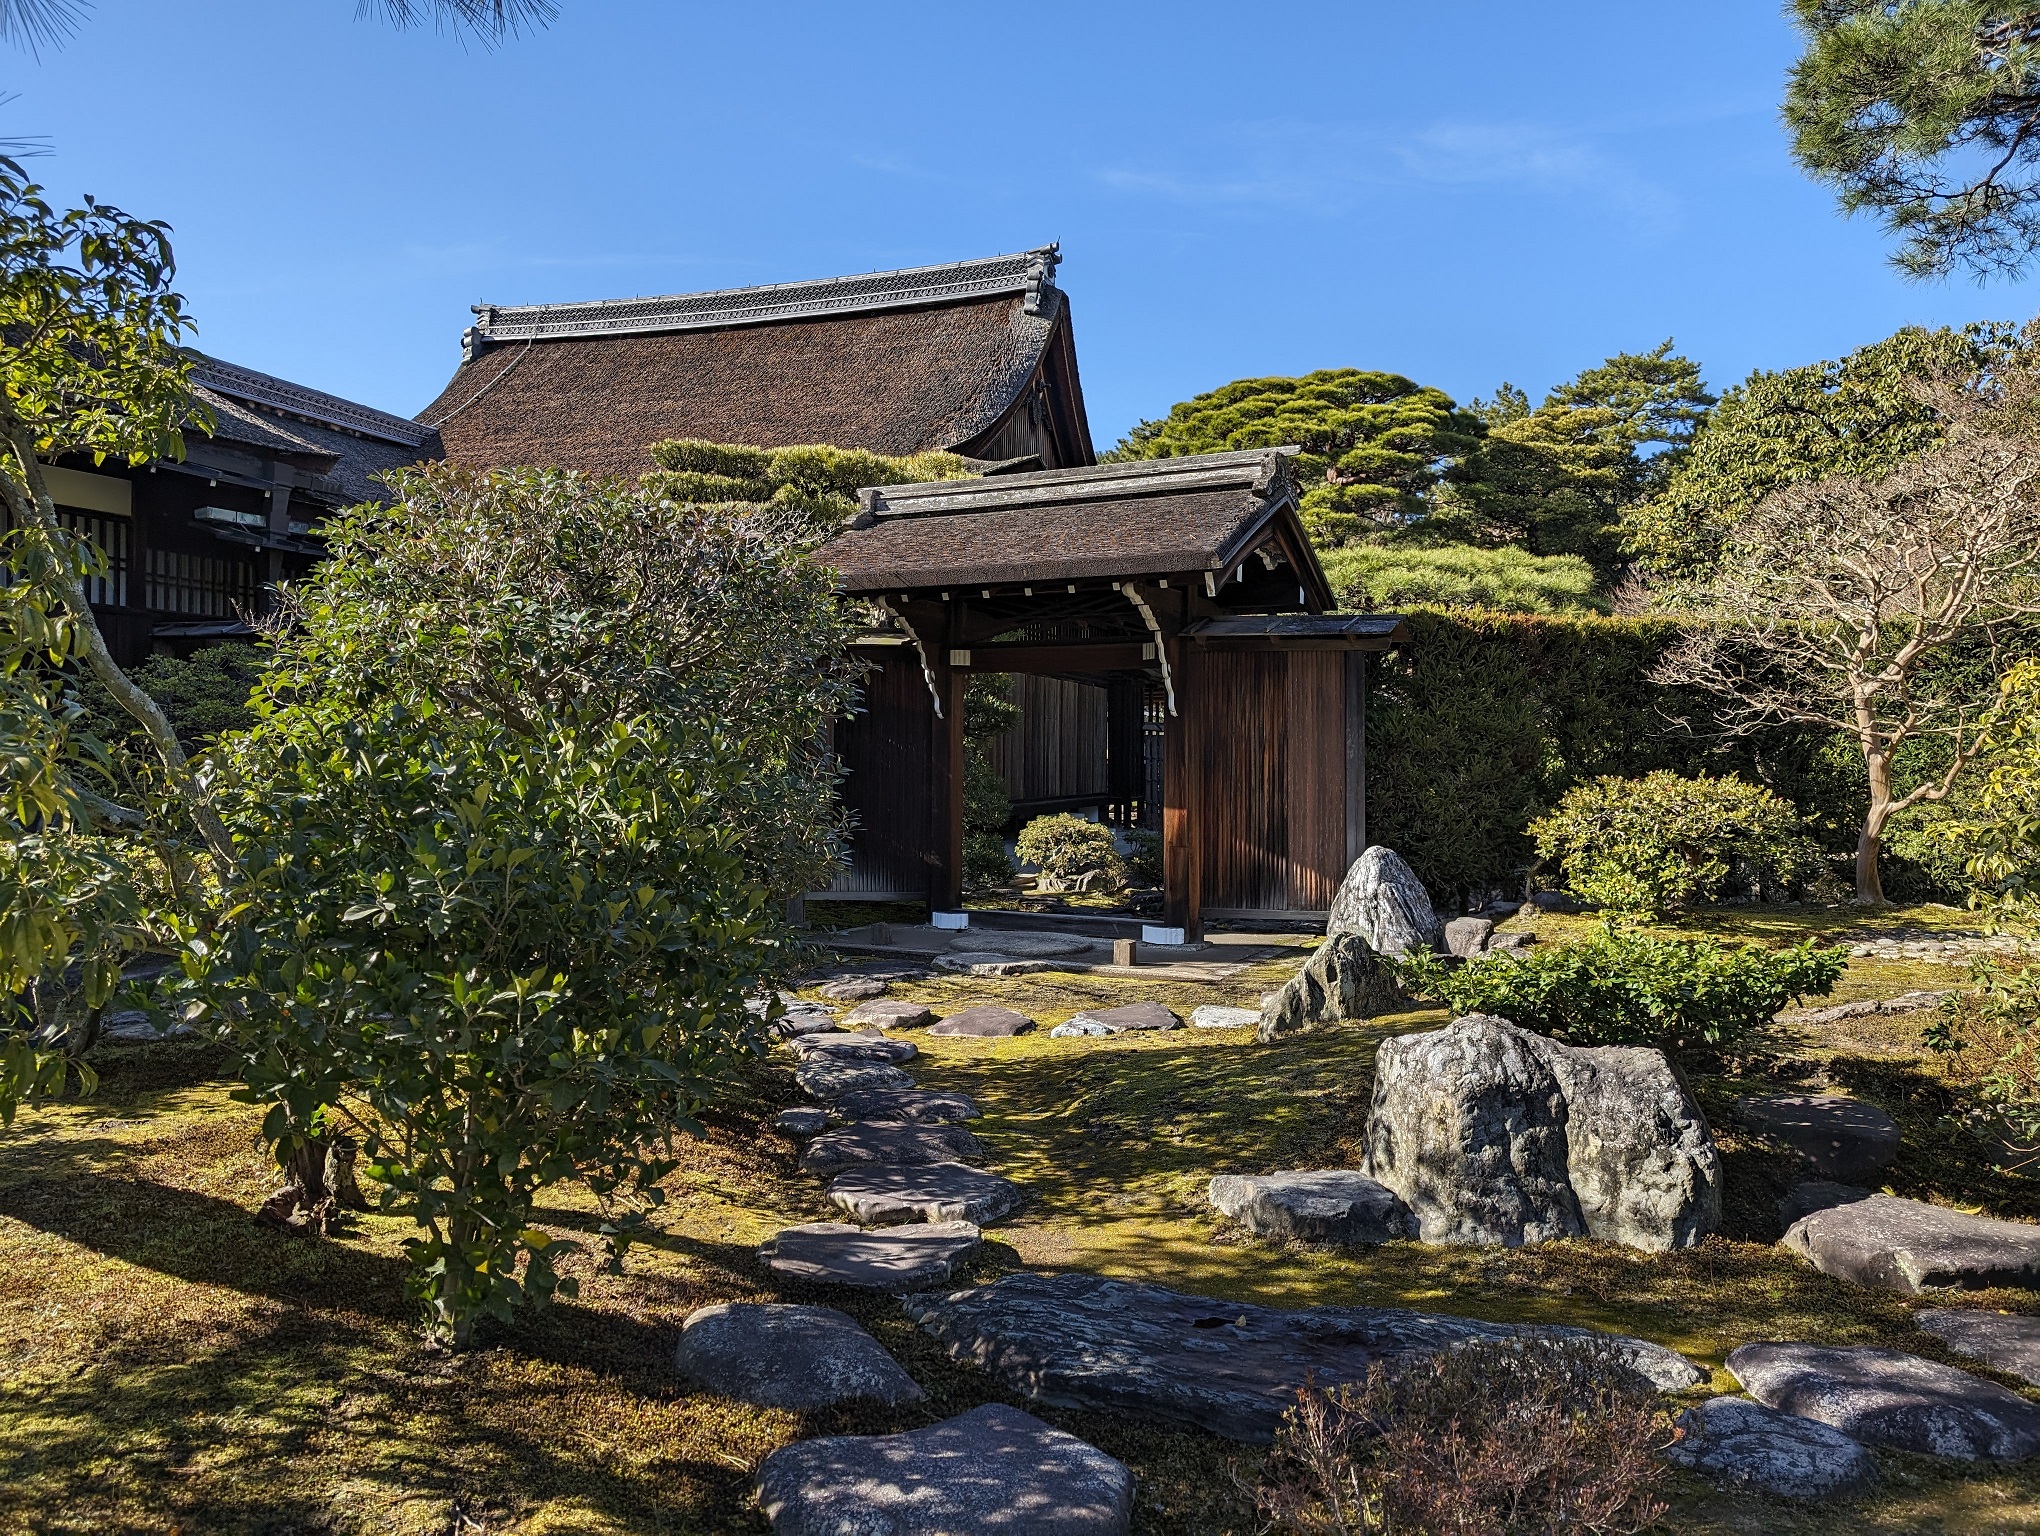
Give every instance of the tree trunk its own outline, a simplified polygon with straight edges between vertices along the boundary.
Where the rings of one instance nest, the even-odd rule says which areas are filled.
[[[1882,753],[1866,753],[1869,787],[1869,801],[1859,835],[1855,863],[1855,903],[1864,906],[1887,905],[1881,884],[1879,865],[1883,830],[1889,817],[1892,798],[1890,758]]]
[[[339,1135],[302,1136],[283,1162],[287,1182],[263,1203],[256,1218],[263,1223],[294,1232],[331,1232],[339,1225],[342,1209],[368,1210],[353,1170],[358,1146],[351,1138]]]

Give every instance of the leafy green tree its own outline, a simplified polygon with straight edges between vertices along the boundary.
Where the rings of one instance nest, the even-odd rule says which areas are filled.
[[[1961,0],[1793,0],[1792,11],[1806,46],[1792,71],[1783,110],[1796,157],[1806,172],[1836,188],[1845,213],[1870,212],[1901,242],[1892,260],[1911,277],[1942,276],[1961,266],[1982,277],[2019,272],[2040,238],[2040,8]]]
[[[1293,468],[1302,494],[1301,514],[1315,542],[1328,547],[1368,531],[1402,526],[1426,514],[1434,490],[1473,448],[1482,430],[1480,420],[1439,390],[1421,386],[1399,375],[1348,368],[1320,370],[1298,378],[1245,378],[1176,405],[1161,423],[1142,423],[1108,456],[1116,460],[1163,458],[1289,444],[1302,449]]]
[[[250,728],[213,748],[239,857],[216,929],[188,935],[184,988],[239,1057],[247,1097],[267,1107],[264,1130],[293,1179],[270,1210],[302,1224],[331,1218],[336,1137],[358,1143],[384,1208],[414,1218],[413,1281],[435,1336],[459,1346],[479,1315],[504,1316],[560,1287],[549,1244],[529,1220],[539,1190],[577,1177],[609,1203],[613,1263],[672,1165],[666,1152],[763,1043],[744,999],[785,963],[776,900],[825,881],[839,846],[824,725],[850,701],[849,624],[822,569],[770,508],[682,504],[641,489],[556,472],[437,469],[392,476],[393,508],[357,508],[330,525],[331,559],[296,593]]]
[[[1724,395],[1658,493],[1632,507],[1624,518],[1625,545],[1659,586],[1706,576],[1728,533],[1777,487],[1833,475],[1878,475],[1942,440],[1945,428],[1931,388],[1939,378],[1986,378],[2013,363],[2022,348],[2015,327],[1978,323],[1959,330],[1907,328],[1841,358],[1775,373],[1759,370]]]

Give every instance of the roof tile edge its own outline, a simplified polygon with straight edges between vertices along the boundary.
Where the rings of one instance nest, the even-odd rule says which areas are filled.
[[[1102,499],[1116,496],[1172,494],[1191,489],[1211,489],[1230,484],[1265,496],[1286,473],[1286,464],[1301,451],[1293,445],[992,476],[869,487],[859,491],[860,520],[953,514],[972,510],[964,503],[979,501],[988,507],[1027,504],[1037,501]]]
[[[488,344],[724,328],[958,302],[1004,294],[1025,294],[1027,313],[1041,314],[1060,259],[1059,243],[1032,250],[953,263],[832,278],[655,297],[525,306],[476,305],[477,323],[463,335],[464,357],[470,361]]]
[[[412,420],[194,351],[193,376],[198,383],[236,400],[308,419],[320,425],[413,448],[423,447],[431,438],[432,429]]]

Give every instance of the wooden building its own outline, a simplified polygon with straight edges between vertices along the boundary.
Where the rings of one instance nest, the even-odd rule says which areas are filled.
[[[941,448],[991,462],[1031,458],[1048,469],[1094,463],[1066,298],[1053,281],[1060,253],[1049,248],[923,268],[675,296],[544,305],[477,306],[458,371],[418,420],[438,432],[449,460],[482,466],[547,465],[630,476],[652,467],[647,447],[660,440],[689,438],[772,447],[820,442],[896,455]]]
[[[1107,683],[1106,769],[1119,793],[1135,793],[1135,765],[1124,758],[1142,735],[1128,711],[1155,707],[1164,722],[1161,785],[1166,924],[1199,938],[1206,920],[1323,916],[1348,866],[1366,845],[1365,656],[1403,638],[1396,616],[1331,616],[1332,595],[1299,523],[1286,448],[868,489],[856,521],[817,556],[841,572],[846,593],[872,601],[887,620],[859,649],[872,666],[863,712],[838,728],[847,803],[858,818],[851,867],[829,894],[960,904],[963,836],[963,687],[974,671]]]
[[[252,635],[246,618],[262,612],[269,584],[301,575],[324,554],[317,527],[331,510],[381,496],[376,473],[438,455],[435,435],[414,421],[203,355],[194,372],[193,393],[215,418],[211,433],[187,432],[186,457],[135,467],[73,458],[45,468],[60,521],[95,540],[108,555],[108,574],[90,580],[87,594],[116,661],[129,666],[158,651],[185,652],[207,642]]]

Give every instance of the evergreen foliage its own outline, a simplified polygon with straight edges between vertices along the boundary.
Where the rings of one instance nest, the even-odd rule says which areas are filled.
[[[1421,606],[1540,613],[1605,610],[1606,601],[1596,595],[1596,571],[1583,559],[1575,555],[1536,556],[1514,547],[1489,548],[1459,544],[1425,544],[1402,540],[1389,543],[1357,543],[1322,552],[1321,563],[1342,608],[1379,611]]]
[[[659,468],[641,477],[645,489],[678,502],[704,504],[757,503],[780,507],[808,517],[818,535],[831,533],[856,512],[856,492],[864,487],[967,477],[973,473],[963,458],[943,451],[896,457],[826,445],[801,445],[771,449],[676,438],[651,445],[650,454]]]
[[[1070,883],[1086,875],[1103,876],[1110,884],[1123,881],[1125,870],[1109,827],[1069,813],[1055,813],[1035,818],[1020,831],[1016,846],[1020,859],[1058,882]]]
[[[1005,885],[1014,875],[1014,864],[1006,849],[1004,830],[1013,813],[1008,788],[989,757],[988,742],[1017,725],[1020,711],[1011,698],[1012,680],[1007,674],[971,674],[966,684],[964,707],[965,768],[964,777],[964,883],[975,890]]]
[[[1967,0],[1793,0],[1790,9],[1807,45],[1792,71],[1783,111],[1797,159],[1808,173],[1836,188],[1845,213],[1870,212],[1900,241],[1893,263],[1913,278],[1943,276],[1961,266],[1981,277],[2018,274],[2040,242],[2040,140],[2033,131],[2040,114],[2040,7]]]

